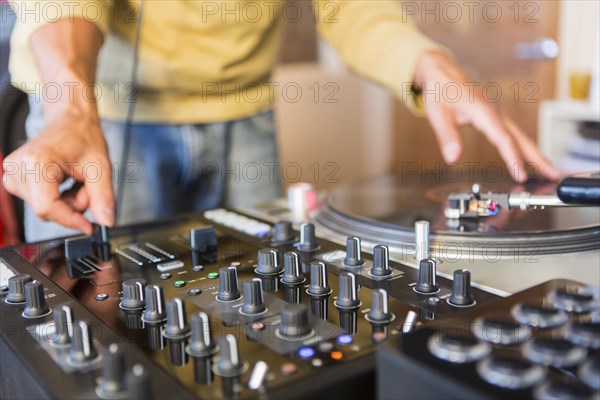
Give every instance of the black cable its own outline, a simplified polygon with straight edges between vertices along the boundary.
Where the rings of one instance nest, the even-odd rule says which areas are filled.
[[[139,48],[141,36],[141,31],[143,16],[144,0],[141,0],[138,15],[138,22],[136,28],[130,84],[131,82],[131,89],[127,106],[125,123],[123,131],[123,149],[121,157],[121,162],[119,166],[119,171],[117,185],[117,194],[115,216],[115,224],[118,220],[119,207],[122,203],[123,197],[125,174],[127,167],[126,163],[128,158],[131,144],[131,134],[133,119],[133,115],[135,111],[135,106],[137,102],[137,70],[139,54]]]

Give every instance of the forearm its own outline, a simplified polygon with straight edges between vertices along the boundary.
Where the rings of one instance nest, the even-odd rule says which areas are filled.
[[[103,37],[97,26],[93,23],[77,17],[71,21],[65,19],[44,26],[34,32],[30,37],[29,44],[40,74],[43,85],[53,84],[59,86],[61,95],[51,101],[44,101],[44,109],[46,117],[46,122],[50,122],[67,111],[98,120],[94,90],[94,86],[98,53],[103,42]]]

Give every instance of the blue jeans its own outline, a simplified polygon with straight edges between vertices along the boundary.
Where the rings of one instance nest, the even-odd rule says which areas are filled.
[[[219,207],[232,207],[245,206],[271,200],[280,195],[280,185],[274,120],[272,110],[243,119],[206,124],[179,125],[159,124],[133,124],[131,130],[131,143],[122,178],[124,182],[122,204],[118,204],[117,224],[121,225],[150,220],[183,212],[204,210]],[[25,232],[27,241],[31,242],[72,235],[78,233],[54,223],[42,221],[26,206],[25,215]],[[107,143],[113,170],[113,186],[116,192],[119,186],[117,182],[122,158],[124,138],[124,123],[103,120],[101,124]],[[34,137],[44,128],[44,119],[41,104],[30,98],[31,110],[27,120],[26,129],[29,140]],[[68,181],[61,189],[68,187]]]

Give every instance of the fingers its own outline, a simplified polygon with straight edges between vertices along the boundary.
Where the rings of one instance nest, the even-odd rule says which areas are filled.
[[[448,163],[456,162],[460,156],[462,150],[461,139],[458,131],[456,127],[456,123],[451,110],[439,104],[435,104],[427,108],[427,117],[436,135],[444,160]]]
[[[89,205],[89,197],[86,190],[80,182],[77,182],[72,188],[67,191],[63,192],[61,196],[62,200],[72,209],[81,213],[83,213],[88,209]]]
[[[110,164],[107,159],[105,161],[93,163],[98,167],[94,177],[90,176],[84,177],[85,181],[85,189],[89,198],[91,212],[96,222],[102,225],[109,226],[114,226],[114,218],[115,202],[113,193]],[[90,173],[91,168],[87,168],[86,173]]]

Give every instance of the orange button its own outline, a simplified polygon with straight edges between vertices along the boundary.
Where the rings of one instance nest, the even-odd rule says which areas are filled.
[[[330,355],[332,359],[337,360],[341,360],[343,357],[343,353],[340,351],[333,351]]]

